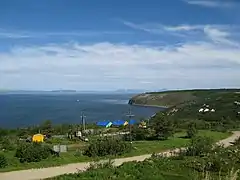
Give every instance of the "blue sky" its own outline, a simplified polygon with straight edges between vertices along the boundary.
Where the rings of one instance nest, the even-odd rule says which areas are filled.
[[[95,90],[110,90],[127,88],[136,89],[157,89],[166,88],[170,89],[236,87],[240,87],[240,30],[240,1],[228,0],[131,0],[131,4],[128,0],[119,1],[105,0],[100,1],[94,0],[85,1],[81,0],[43,0],[39,1],[31,0],[1,0],[0,5],[0,89],[18,89],[39,90],[62,89]]]

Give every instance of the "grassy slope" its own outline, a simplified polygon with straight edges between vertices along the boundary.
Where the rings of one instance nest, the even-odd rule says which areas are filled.
[[[211,89],[209,90],[189,90],[175,91],[157,92],[147,93],[138,95],[132,98],[131,98],[129,102],[133,104],[144,105],[148,105],[165,106],[170,107],[174,106],[191,101],[195,101],[202,100],[209,97],[210,96],[220,96],[223,94],[234,94],[234,93],[239,96],[240,94],[234,92],[240,92],[240,89]]]
[[[14,157],[14,152],[8,152],[4,154],[6,154],[8,159],[9,165],[7,168],[1,169],[0,168],[0,172],[26,169],[46,167],[55,166],[72,163],[91,161],[95,161],[98,159],[95,159],[80,155],[79,156],[75,156],[76,152],[76,149],[71,149],[71,151],[64,153],[61,154],[60,158],[53,158],[47,159],[37,163],[19,163],[18,159]],[[127,154],[123,155],[123,157],[138,156],[136,155],[150,154],[160,152],[168,149],[172,149],[185,146],[189,143],[189,139],[180,138],[186,134],[183,132],[181,133],[176,133],[173,137],[168,140],[164,141],[145,141],[133,142],[134,147],[135,147],[133,151]],[[215,142],[216,141],[226,138],[231,135],[229,134],[231,133],[225,133],[209,131],[199,131],[199,135],[202,136],[207,136],[213,138]]]
[[[233,103],[236,101],[240,102],[240,89],[229,89],[231,90],[223,89],[219,89],[217,90],[202,90],[174,91],[155,93],[148,93],[143,95],[139,95],[134,97],[130,100],[134,103],[141,104],[164,106],[169,106],[168,111],[171,112],[174,108],[177,112],[170,113],[172,118],[179,119],[193,120],[198,119],[205,119],[209,121],[218,121],[226,118],[229,124],[229,118],[233,123],[233,127],[235,122],[237,126],[236,120],[238,123],[240,119],[240,114],[237,113],[240,112],[240,106]],[[198,113],[199,109],[205,104],[210,105],[209,109],[214,109],[217,111],[214,113]]]

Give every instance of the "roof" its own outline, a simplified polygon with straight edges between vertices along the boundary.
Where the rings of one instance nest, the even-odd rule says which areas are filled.
[[[132,119],[129,121],[130,126],[131,125],[136,124],[136,120]]]
[[[109,121],[101,121],[97,122],[97,125],[100,126],[106,126],[110,123],[112,122]]]
[[[120,126],[125,124],[123,123],[127,122],[123,120],[115,120],[115,122],[114,120],[112,124],[116,126]]]
[[[35,134],[32,136],[45,136],[43,134],[37,133],[39,134]]]

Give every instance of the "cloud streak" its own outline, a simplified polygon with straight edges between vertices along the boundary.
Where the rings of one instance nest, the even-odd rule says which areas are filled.
[[[162,35],[174,36],[182,38],[182,37],[190,39],[191,37],[194,38],[198,37],[198,41],[203,40],[207,40],[216,43],[224,43],[230,45],[239,47],[239,43],[238,43],[231,39],[232,35],[235,35],[240,30],[239,26],[222,25],[216,24],[215,25],[205,24],[206,25],[200,24],[192,25],[188,24],[184,24],[173,26],[158,24],[135,24],[131,22],[126,22],[125,20],[124,24],[129,27],[153,34]]]
[[[195,5],[207,7],[212,8],[228,8],[233,7],[236,3],[237,2],[232,2],[213,0],[182,0],[185,2],[191,5]]]
[[[16,31],[11,31],[3,29],[0,29],[0,39],[23,39],[42,38],[61,37],[75,37],[90,36],[94,36],[111,35],[130,34],[131,34],[131,32],[123,31],[83,31],[57,32],[36,32],[24,31],[20,31],[14,30]]]

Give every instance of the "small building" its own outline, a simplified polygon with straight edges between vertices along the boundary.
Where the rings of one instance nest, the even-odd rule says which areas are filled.
[[[99,126],[107,128],[111,127],[111,126],[113,123],[109,121],[99,121],[99,123],[98,121],[96,125]]]
[[[144,121],[142,121],[139,125],[140,128],[147,128],[147,123]]]
[[[53,148],[54,151],[59,153],[62,152],[67,152],[67,146],[65,145],[54,145]]]
[[[207,108],[203,110],[205,111],[203,112],[209,112],[209,109]]]
[[[211,112],[215,112],[215,109],[211,109]]]
[[[136,124],[136,120],[132,119],[129,121],[130,126],[131,125],[132,125]]]
[[[124,126],[128,125],[128,122],[124,120],[117,120],[113,121],[112,125],[115,126]]]
[[[203,112],[204,110],[205,109],[201,108],[200,107],[199,112]]]
[[[81,131],[77,131],[76,133],[76,137],[81,137],[82,136],[82,132]]]
[[[33,134],[32,141],[32,142],[36,142],[39,143],[44,141],[44,138],[45,136],[41,134],[35,134],[34,136]]]

